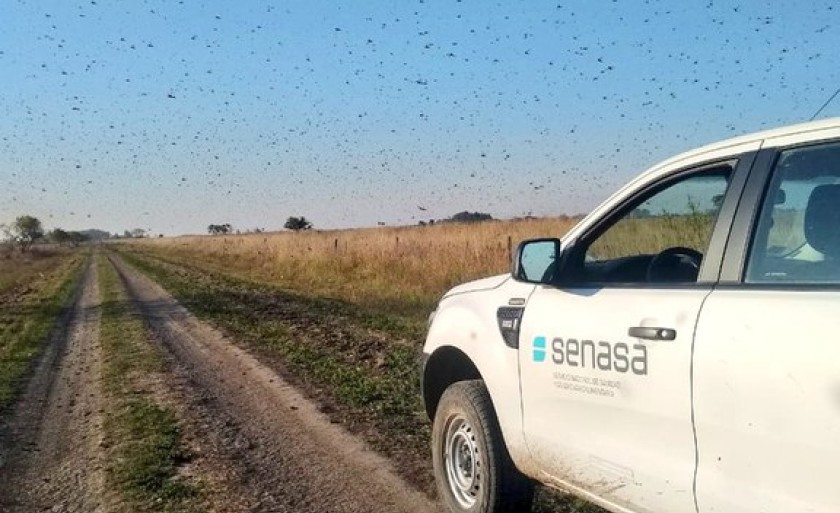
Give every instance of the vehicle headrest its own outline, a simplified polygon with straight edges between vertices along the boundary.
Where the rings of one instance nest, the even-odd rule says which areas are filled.
[[[805,213],[804,224],[804,232],[807,242],[815,249],[828,258],[840,258],[840,184],[829,184],[815,187],[810,195]]]

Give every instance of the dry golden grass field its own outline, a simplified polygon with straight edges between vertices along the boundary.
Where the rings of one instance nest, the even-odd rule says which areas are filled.
[[[524,220],[408,227],[217,236],[198,236],[141,240],[135,250],[148,251],[174,261],[199,264],[204,267],[256,281],[269,283],[310,295],[334,298],[389,313],[413,317],[424,317],[443,292],[455,284],[477,278],[506,272],[510,268],[509,243],[514,249],[519,241],[532,237],[561,236],[577,221],[569,218],[544,218]]]

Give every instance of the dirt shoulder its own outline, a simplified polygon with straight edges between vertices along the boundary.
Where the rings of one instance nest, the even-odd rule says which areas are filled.
[[[275,372],[227,339],[219,332],[194,317],[157,284],[115,258],[114,263],[130,296],[150,325],[152,332],[168,357],[174,386],[182,388],[178,395],[186,400],[188,431],[196,452],[209,454],[220,464],[217,476],[237,497],[224,511],[348,512],[389,511],[412,512],[435,511],[436,506],[424,495],[398,477],[391,462],[368,449],[365,444],[331,421],[316,405],[306,399]]]
[[[102,398],[99,384],[100,352],[98,341],[100,309],[96,270],[89,262],[85,270],[80,292],[67,319],[54,332],[21,398],[0,431],[0,511],[23,512],[48,510],[96,512],[103,511],[103,466],[101,446],[102,418]]]

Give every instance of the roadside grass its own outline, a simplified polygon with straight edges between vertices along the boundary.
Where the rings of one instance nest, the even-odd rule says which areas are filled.
[[[86,258],[81,252],[59,254],[44,258],[25,258],[12,263],[8,260],[0,261],[0,267],[3,271],[16,273],[13,278],[2,274],[0,280],[0,412],[10,406],[22,389],[26,376],[62,315],[70,305]]]
[[[188,459],[176,417],[172,410],[156,401],[149,380],[154,374],[164,372],[164,362],[161,355],[148,341],[149,334],[142,318],[133,314],[131,305],[124,293],[115,269],[102,255],[97,255],[97,263],[102,301],[102,316],[100,335],[103,356],[102,367],[102,384],[110,406],[106,409],[104,426],[106,443],[109,451],[107,478],[124,496],[130,503],[127,511],[198,512],[199,486],[178,476],[179,466]]]
[[[268,304],[263,308],[270,308],[280,297],[284,306],[294,308],[297,315],[308,317],[312,320],[321,319],[326,316],[339,317],[347,320],[358,326],[386,333],[398,340],[407,340],[420,343],[424,335],[426,318],[420,319],[407,317],[330,297],[320,297],[300,291],[284,288],[274,283],[246,277],[234,272],[226,272],[217,268],[213,264],[202,261],[187,261],[156,253],[138,245],[119,245],[111,247],[141,268],[149,262],[155,262],[176,270],[180,274],[197,274],[202,276],[206,285],[226,283],[230,291],[238,291],[241,300],[248,300],[256,290],[262,296],[269,295]],[[195,300],[210,309],[213,298],[199,295]],[[143,269],[153,273],[153,268]]]

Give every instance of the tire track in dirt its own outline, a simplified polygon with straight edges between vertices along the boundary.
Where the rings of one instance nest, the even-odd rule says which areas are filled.
[[[102,397],[99,380],[101,358],[98,337],[101,309],[96,269],[90,258],[72,306],[54,331],[21,398],[0,430],[0,511],[18,513],[39,511],[70,512],[98,512],[104,510],[104,476],[102,454]]]
[[[334,424],[311,403],[273,371],[227,340],[217,331],[193,316],[156,283],[125,264],[118,257],[109,257],[119,273],[129,295],[146,319],[170,362],[173,386],[181,389],[177,395],[187,400],[187,431],[192,433],[190,443],[226,468],[221,474],[231,502],[212,509],[262,512],[437,512],[437,505],[398,477],[389,461],[368,449],[365,444]]]

